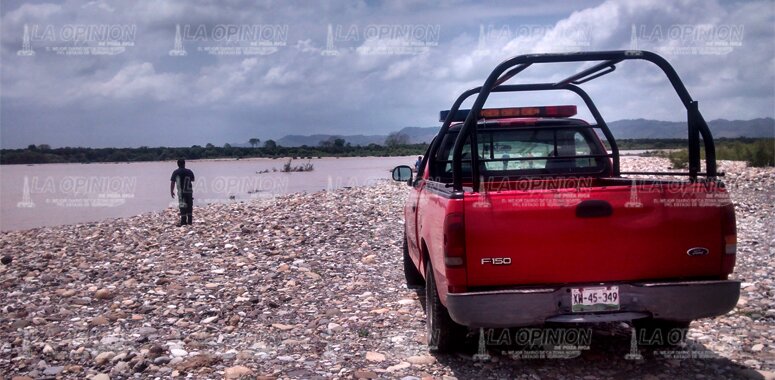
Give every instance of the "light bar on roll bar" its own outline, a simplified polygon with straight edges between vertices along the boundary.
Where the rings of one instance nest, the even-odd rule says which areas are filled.
[[[522,107],[496,108],[482,109],[480,115],[480,119],[495,118],[544,117],[556,117],[561,118],[573,116],[577,114],[577,107],[574,105],[560,105],[558,106],[544,106]],[[452,122],[464,121],[471,110],[463,109],[465,110],[459,110],[454,114]],[[440,112],[440,122],[444,122],[449,114],[451,110],[445,110]]]

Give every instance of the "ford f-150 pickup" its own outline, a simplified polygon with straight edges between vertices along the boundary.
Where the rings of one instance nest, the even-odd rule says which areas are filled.
[[[450,110],[440,113],[443,124],[428,149],[415,178],[407,165],[394,168],[393,178],[411,185],[404,211],[404,268],[408,287],[425,287],[429,347],[440,352],[454,350],[470,328],[497,328],[541,325],[547,323],[585,323],[629,321],[638,329],[686,328],[692,320],[725,314],[737,304],[740,282],[727,278],[734,268],[736,251],[736,227],[734,207],[716,169],[714,143],[708,126],[671,64],[658,55],[645,51],[609,51],[562,54],[520,55],[505,61],[494,69],[483,85],[460,94]],[[614,71],[618,63],[643,60],[654,64],[664,72],[687,111],[689,162],[688,172],[621,172],[618,147],[603,117],[580,84]],[[489,94],[557,90],[575,92],[594,119],[593,124],[574,117],[577,105],[483,108]],[[586,62],[576,73],[556,82],[525,84],[505,84],[532,64]],[[470,110],[460,109],[464,99],[477,95]],[[706,158],[701,165],[701,142]],[[601,138],[608,142],[610,153]]]

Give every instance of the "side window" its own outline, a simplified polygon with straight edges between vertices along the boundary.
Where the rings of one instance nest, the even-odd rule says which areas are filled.
[[[591,148],[585,137],[581,133],[577,131],[578,132],[574,132],[574,139],[576,155],[591,155]]]
[[[427,148],[423,156],[419,170],[417,174],[417,178],[422,178],[428,161],[430,158],[429,156],[430,150],[434,143],[435,139],[435,137],[434,137]]]
[[[466,142],[466,143],[463,147],[461,157],[463,172],[464,176],[470,176],[471,171],[470,167],[471,155],[471,150],[470,137]],[[446,159],[445,172],[451,179],[453,170],[452,167],[453,154],[454,148],[454,139],[452,139],[450,144],[448,148],[448,151]],[[454,135],[455,139],[458,135]]]
[[[436,153],[431,159],[430,171],[429,176],[435,180],[442,181],[448,181],[452,179],[452,165],[453,149],[457,136],[457,132],[450,132],[444,136]],[[463,174],[470,176],[471,168],[470,163],[471,159],[470,154],[470,141],[463,147],[462,158]]]
[[[574,132],[575,155],[578,156],[592,155],[593,149],[586,137],[580,132]],[[576,161],[576,166],[582,168],[589,168],[597,166],[597,160],[594,158],[577,158]]]

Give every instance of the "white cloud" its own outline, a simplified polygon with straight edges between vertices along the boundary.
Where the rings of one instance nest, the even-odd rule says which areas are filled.
[[[438,111],[449,106],[462,90],[480,85],[492,68],[505,58],[519,54],[556,51],[629,49],[632,25],[721,24],[744,25],[744,42],[727,56],[666,54],[700,105],[707,119],[773,116],[775,59],[772,24],[775,13],[771,1],[722,4],[715,1],[624,1],[544,2],[482,4],[467,2],[429,4],[412,1],[374,5],[368,2],[307,4],[302,7],[270,2],[151,1],[108,3],[98,0],[71,0],[62,4],[23,4],[15,9],[3,9],[1,78],[3,111],[20,113],[17,118],[34,124],[35,117],[8,105],[35,104],[38,110],[72,108],[74,123],[88,123],[91,115],[78,109],[122,107],[139,112],[152,100],[171,114],[190,115],[199,112],[228,125],[242,126],[260,118],[262,130],[250,134],[277,138],[286,133],[311,132],[299,129],[314,124],[316,133],[385,133],[410,125],[435,125]],[[647,64],[624,63],[610,75],[585,85],[609,120],[636,117],[681,119],[683,111],[662,75]],[[137,40],[122,55],[69,57],[46,53],[43,42],[34,43],[36,57],[18,57],[24,22],[60,25],[72,22],[137,24]],[[288,42],[274,54],[254,56],[214,56],[197,50],[198,44],[186,40],[187,57],[170,57],[176,24],[204,25],[258,23],[288,25]],[[323,56],[329,24],[363,28],[368,25],[440,25],[440,41],[420,55],[365,54],[370,49],[402,45],[391,39],[336,41],[338,56]],[[557,80],[571,73],[576,67],[532,67],[519,76],[517,82]],[[480,26],[509,32],[478,44]],[[681,41],[641,41],[642,48],[656,50]],[[24,136],[24,128],[4,129],[3,136]],[[244,140],[224,133],[220,143]],[[158,145],[166,142],[146,142],[138,145]]]
[[[575,12],[566,18],[557,21],[553,28],[538,33],[518,36],[507,42],[496,40],[488,45],[488,51],[503,57],[518,54],[575,50],[614,50],[631,48],[631,34],[633,26],[649,28],[659,27],[664,28],[703,25],[743,25],[746,31],[743,44],[728,55],[682,54],[670,53],[681,51],[669,49],[689,44],[686,40],[665,38],[657,41],[641,41],[639,48],[660,51],[676,69],[695,98],[700,100],[707,119],[726,117],[728,110],[735,109],[739,119],[773,115],[773,109],[754,105],[760,104],[763,97],[773,102],[773,36],[773,7],[766,1],[742,4],[732,12],[715,2],[692,0],[676,2],[630,1],[623,2],[610,0],[597,6]],[[609,120],[636,117],[676,120],[684,118],[684,111],[662,73],[644,63],[627,63],[619,64],[619,69],[604,79],[593,81],[586,85],[597,102]],[[454,60],[456,72],[465,72],[482,53],[472,52]],[[523,74],[530,78],[559,79],[555,71],[532,68]],[[588,46],[573,47],[574,31],[588,31]],[[642,114],[645,109],[652,110],[647,114]],[[643,97],[643,94],[661,95]]]
[[[164,101],[173,100],[181,94],[183,79],[181,75],[175,74],[157,73],[150,62],[133,62],[124,67],[108,80],[84,84],[73,90],[71,94],[87,97],[105,97],[114,98],[119,100],[148,98],[158,101]]]
[[[95,7],[108,12],[114,12],[116,9],[108,4],[104,1],[100,0],[101,1],[90,1],[82,6],[82,8]]]
[[[62,6],[58,4],[48,3],[33,4],[29,3],[24,3],[18,8],[7,13],[3,18],[3,23],[5,24],[9,23],[14,25],[18,25],[31,20],[43,20],[62,11]]]

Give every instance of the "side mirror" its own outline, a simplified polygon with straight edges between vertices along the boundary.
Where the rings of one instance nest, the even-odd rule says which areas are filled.
[[[412,171],[410,167],[406,165],[402,165],[395,167],[392,171],[392,179],[396,181],[403,182],[410,182],[412,179]]]

